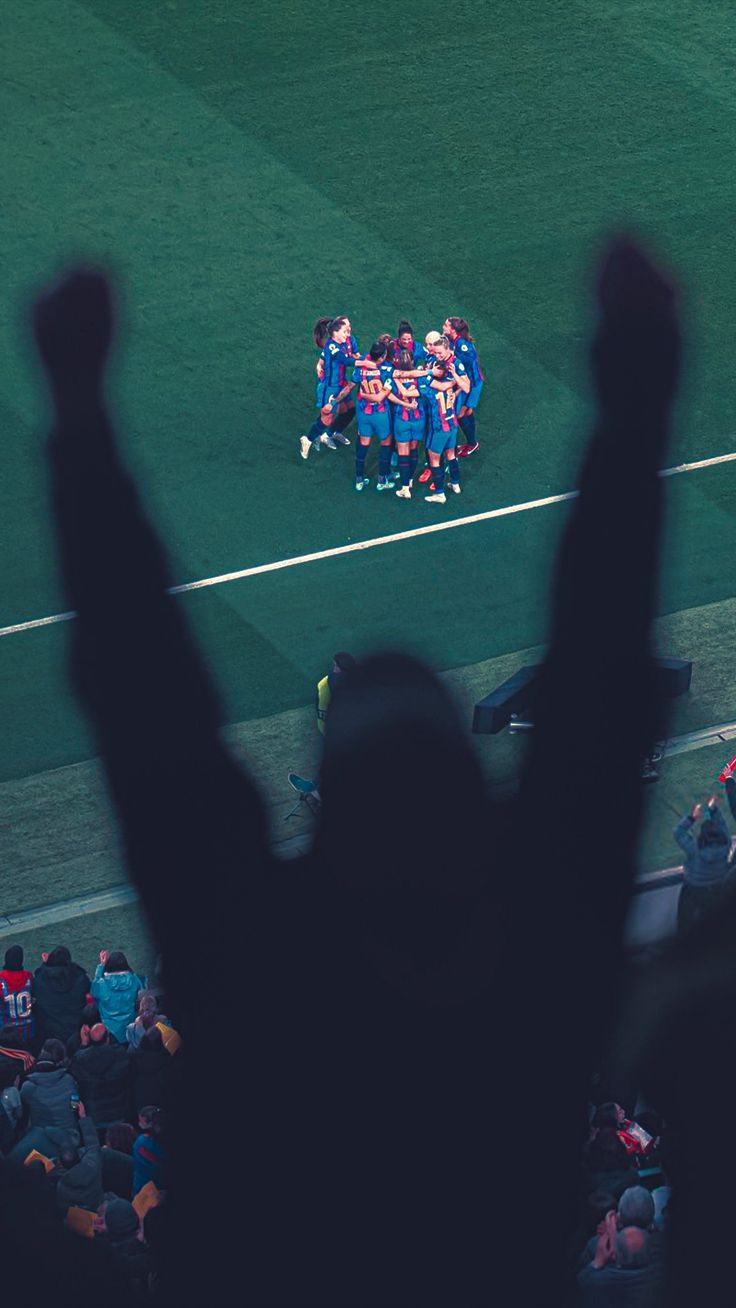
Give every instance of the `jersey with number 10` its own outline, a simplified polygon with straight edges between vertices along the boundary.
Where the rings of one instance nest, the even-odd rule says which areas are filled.
[[[390,385],[393,372],[392,366],[386,364],[381,364],[373,368],[355,368],[353,377],[359,384],[357,403],[358,413],[369,416],[375,411],[379,413],[387,412],[388,406],[388,399],[383,399],[377,402],[377,398],[386,387]]]

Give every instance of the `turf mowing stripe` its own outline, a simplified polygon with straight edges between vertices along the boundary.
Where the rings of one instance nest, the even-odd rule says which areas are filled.
[[[464,526],[492,520],[565,502],[576,498],[579,492],[575,490],[447,521],[431,523],[425,526],[376,538],[338,546],[315,552],[251,567],[171,587],[168,593],[176,595],[305,564]],[[76,616],[73,610],[0,628],[0,636],[6,636],[70,620]],[[659,476],[666,477],[736,461],[736,452],[674,466],[660,471]]]

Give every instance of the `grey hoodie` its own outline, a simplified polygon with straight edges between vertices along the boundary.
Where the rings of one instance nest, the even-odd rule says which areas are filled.
[[[21,1088],[21,1098],[25,1107],[29,1110],[29,1127],[54,1127],[70,1131],[76,1137],[78,1127],[78,1120],[71,1103],[71,1096],[78,1093],[77,1083],[63,1066],[49,1071],[33,1071],[27,1077]]]
[[[730,870],[730,838],[724,818],[718,807],[714,806],[706,815],[720,828],[723,838],[721,843],[700,847],[691,831],[695,821],[689,813],[680,821],[674,831],[674,837],[684,854],[684,880],[686,884],[695,887],[715,886],[722,883]]]

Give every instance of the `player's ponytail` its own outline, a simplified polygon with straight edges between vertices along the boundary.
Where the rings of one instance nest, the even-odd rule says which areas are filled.
[[[329,333],[329,326],[332,321],[331,317],[322,317],[317,320],[313,329],[313,339],[318,349],[323,349],[327,341]]]
[[[398,355],[398,366],[400,371],[412,371],[414,364],[413,356],[410,350],[401,350]]]
[[[469,341],[473,340],[469,330],[469,324],[465,319],[458,317],[449,317],[448,321],[458,336]]]
[[[407,320],[400,320],[398,326],[396,336],[398,341],[402,334],[409,333],[414,339],[414,334],[412,324]]]

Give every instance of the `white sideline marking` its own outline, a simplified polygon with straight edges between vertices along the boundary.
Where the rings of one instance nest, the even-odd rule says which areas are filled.
[[[431,523],[426,526],[371,539],[338,546],[308,554],[271,562],[171,587],[167,593],[180,594],[229,582],[384,545],[425,535],[504,517],[561,503],[577,497],[580,492],[577,490],[490,510],[456,519]],[[75,612],[69,611],[0,628],[0,637],[6,636],[70,620],[76,616]],[[666,477],[736,461],[736,452],[682,464],[661,471],[659,476]]]

